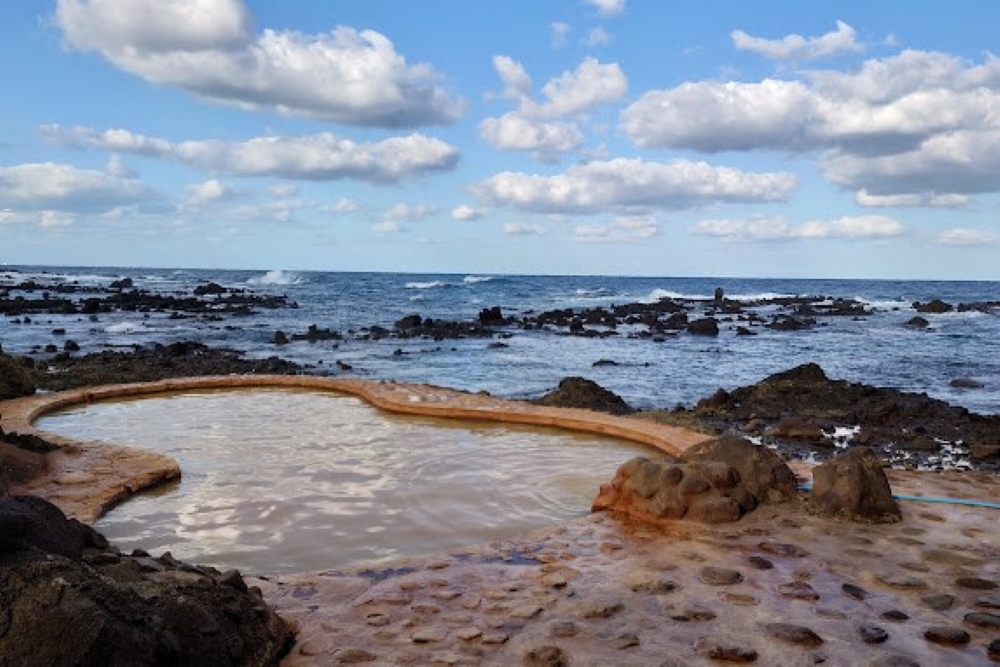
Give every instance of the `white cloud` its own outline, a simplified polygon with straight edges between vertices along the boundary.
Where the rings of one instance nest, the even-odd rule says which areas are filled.
[[[584,0],[584,4],[588,5],[596,9],[598,13],[603,16],[610,16],[622,14],[626,5],[626,0]]]
[[[460,205],[451,210],[451,218],[457,221],[471,221],[480,219],[483,215],[482,211],[467,205]]]
[[[578,147],[583,141],[583,135],[575,124],[562,122],[545,122],[521,115],[515,112],[510,112],[498,118],[486,118],[481,122],[479,130],[481,138],[494,147],[503,150],[517,150],[532,151],[544,160],[551,156],[557,156],[561,153]]]
[[[423,219],[435,213],[435,208],[426,204],[412,205],[401,203],[394,206],[384,214],[384,219],[397,221],[406,220],[413,221]]]
[[[821,171],[829,181],[853,192],[865,191],[860,199],[904,195],[924,197],[932,206],[953,206],[961,202],[956,196],[1000,191],[1000,182],[994,177],[1000,166],[1000,59],[988,53],[981,64],[972,64],[944,53],[905,51],[889,58],[868,60],[856,72],[800,71],[797,79],[767,79],[754,83],[701,81],[646,93],[622,113],[623,127],[637,147],[687,149],[705,152],[742,151],[818,152]]]
[[[863,47],[856,39],[856,31],[844,21],[836,21],[837,30],[817,37],[805,37],[795,34],[788,35],[780,39],[768,39],[752,36],[741,30],[736,30],[731,33],[734,46],[738,49],[752,52],[772,60],[806,61],[819,59],[841,54],[861,51]]]
[[[225,200],[233,198],[237,193],[232,187],[216,179],[210,179],[201,183],[185,186],[188,193],[188,203],[194,205],[201,205]]]
[[[956,208],[968,204],[971,198],[965,195],[950,194],[940,195],[931,192],[894,195],[873,195],[864,189],[860,189],[856,194],[855,199],[859,205],[869,207],[921,207]]]
[[[355,212],[360,210],[360,205],[352,199],[346,197],[342,197],[333,203],[321,206],[320,209],[323,212],[327,212],[341,215]]]
[[[504,234],[512,236],[521,236],[540,235],[545,233],[545,228],[541,225],[537,223],[508,222],[503,225],[503,230]]]
[[[566,45],[571,28],[568,24],[560,22],[554,22],[550,24],[551,38],[551,44],[553,48],[561,48]]]
[[[65,128],[55,124],[40,128],[43,135],[69,146],[130,152],[172,160],[206,171],[237,176],[259,176],[320,181],[350,179],[379,183],[392,183],[429,172],[452,169],[458,161],[458,149],[445,142],[418,133],[362,144],[327,132],[296,137],[266,136],[239,142],[212,140],[173,142],[132,133],[128,130],[114,129],[102,132],[86,127]]]
[[[372,231],[380,235],[388,235],[401,233],[403,229],[402,225],[397,221],[393,220],[385,220],[372,224],[371,227]]]
[[[288,183],[276,183],[268,186],[268,193],[273,197],[279,198],[296,196],[299,190],[296,185]]]
[[[944,232],[937,237],[937,242],[944,245],[965,246],[975,246],[992,245],[996,240],[996,234],[985,230],[966,228],[954,228]]]
[[[585,40],[584,39],[584,44],[589,47],[596,47],[608,45],[613,41],[611,35],[602,27],[595,27],[589,31]]]
[[[655,220],[650,216],[626,216],[616,218],[612,224],[590,223],[581,224],[574,227],[573,235],[576,240],[584,242],[624,242],[646,240],[655,236],[660,232]]]
[[[783,220],[766,218],[747,220],[710,219],[701,221],[694,227],[694,233],[698,235],[720,238],[732,241],[778,241],[812,239],[840,239],[853,240],[889,238],[901,236],[904,232],[903,226],[894,219],[886,216],[866,215],[868,216],[846,217],[830,221],[811,221],[796,225]]]
[[[78,217],[74,214],[61,211],[55,211],[47,210],[41,212],[40,217],[39,224],[42,228],[51,229],[72,226],[76,221]]]
[[[462,105],[443,84],[440,75],[428,64],[409,64],[388,38],[378,32],[341,26],[328,33],[309,35],[298,32],[267,30],[255,35],[248,9],[241,0],[129,0],[58,0],[54,20],[68,45],[80,50],[96,52],[118,67],[153,83],[178,87],[201,98],[249,109],[318,118],[357,126],[410,127],[453,122],[460,114]]]
[[[485,118],[480,124],[480,136],[497,149],[529,151],[542,161],[555,162],[562,153],[578,148],[585,140],[578,123],[558,119],[581,116],[597,106],[617,101],[627,93],[627,79],[618,64],[602,64],[592,57],[585,58],[575,70],[564,72],[546,83],[542,90],[544,102],[535,101],[532,96],[532,80],[521,64],[506,56],[494,56],[494,66],[504,86],[502,95],[517,102],[517,109],[502,116]]]
[[[15,211],[98,212],[150,201],[158,198],[152,191],[138,180],[120,177],[108,172],[80,169],[70,165],[50,163],[32,163],[0,168],[0,206]]]
[[[514,172],[503,172],[472,186],[471,191],[483,201],[494,205],[515,207],[523,210],[551,213],[594,213],[610,210],[641,208],[685,208],[717,201],[740,202],[787,201],[796,185],[796,178],[788,173],[766,173],[756,174],[723,167],[713,167],[705,163],[680,160],[667,163],[647,162],[637,159],[618,159],[575,166],[556,176],[544,176]]]

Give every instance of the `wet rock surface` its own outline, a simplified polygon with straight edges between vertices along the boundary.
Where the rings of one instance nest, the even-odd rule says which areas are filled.
[[[257,589],[249,588],[238,573],[185,565],[165,554],[156,559],[143,552],[121,554],[91,528],[67,518],[54,505],[34,496],[0,496],[0,653],[4,664],[29,666],[36,665],[119,664],[126,665],[210,664],[217,665],[276,665],[293,640],[289,626],[266,606]]]
[[[561,380],[557,389],[535,400],[536,404],[554,407],[583,408],[618,415],[624,415],[633,412],[632,408],[619,396],[588,379],[580,377],[568,377]]]
[[[901,511],[893,495],[881,462],[872,449],[863,446],[853,448],[813,469],[813,489],[809,499],[813,508],[820,513],[857,521],[881,523],[902,521]]]

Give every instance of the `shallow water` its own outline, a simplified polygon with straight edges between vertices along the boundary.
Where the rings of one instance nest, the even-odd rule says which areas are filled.
[[[182,393],[82,405],[39,419],[39,428],[78,439],[107,441],[158,451],[179,460],[183,473],[182,481],[127,501],[100,520],[96,527],[124,551],[139,547],[155,554],[165,551],[194,562],[258,573],[335,569],[364,562],[379,562],[490,542],[586,514],[601,483],[612,479],[617,466],[636,454],[653,455],[652,448],[628,442],[558,430],[391,415],[353,397],[312,391],[256,389]]]

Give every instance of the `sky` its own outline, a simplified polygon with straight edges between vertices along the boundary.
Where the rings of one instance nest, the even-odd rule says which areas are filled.
[[[899,3],[712,0],[681,4],[659,0],[551,0],[540,2],[357,0],[3,0],[0,11],[0,264],[117,266],[449,273],[1000,280],[1000,56],[1000,4],[990,0],[925,3],[904,10]]]

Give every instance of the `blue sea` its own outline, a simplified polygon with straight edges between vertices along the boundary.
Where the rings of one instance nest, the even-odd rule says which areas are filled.
[[[46,284],[71,283],[100,290],[119,278],[132,278],[135,288],[188,297],[196,286],[211,282],[264,294],[282,295],[298,306],[214,320],[203,318],[171,319],[167,313],[101,313],[95,322],[83,315],[37,315],[27,324],[10,315],[0,318],[0,344],[5,352],[47,357],[35,347],[75,339],[84,353],[139,344],[192,340],[242,351],[251,357],[278,356],[313,366],[317,373],[425,383],[516,398],[536,397],[554,388],[563,376],[584,376],[617,393],[637,409],[689,405],[721,388],[729,390],[756,382],[771,374],[807,362],[818,362],[830,377],[928,394],[985,415],[1000,412],[1000,309],[922,315],[931,322],[926,330],[904,325],[915,313],[912,303],[940,299],[952,304],[1000,301],[1000,282],[970,282],[636,277],[413,274],[0,266],[0,291],[31,278]],[[653,302],[666,297],[710,300],[717,287],[730,299],[753,300],[786,295],[858,299],[870,313],[862,317],[822,317],[814,329],[791,332],[756,327],[757,336],[736,336],[736,322],[722,322],[720,336],[707,338],[683,333],[660,342],[628,337],[627,327],[611,338],[587,338],[510,327],[506,347],[492,347],[487,339],[430,340],[410,339],[357,340],[349,332],[376,325],[391,329],[395,321],[412,313],[437,319],[473,320],[482,309],[499,305],[504,315],[515,316],[563,308],[590,308],[636,302]],[[336,330],[345,335],[344,341],[297,342],[277,347],[272,341],[276,330],[302,334],[310,325]],[[949,384],[957,377],[977,380],[982,388],[955,388]],[[612,360],[616,364],[593,366],[598,360]],[[65,337],[52,334],[55,328],[66,329]],[[339,370],[337,361],[350,365],[350,371]],[[68,295],[76,301],[87,294]]]

